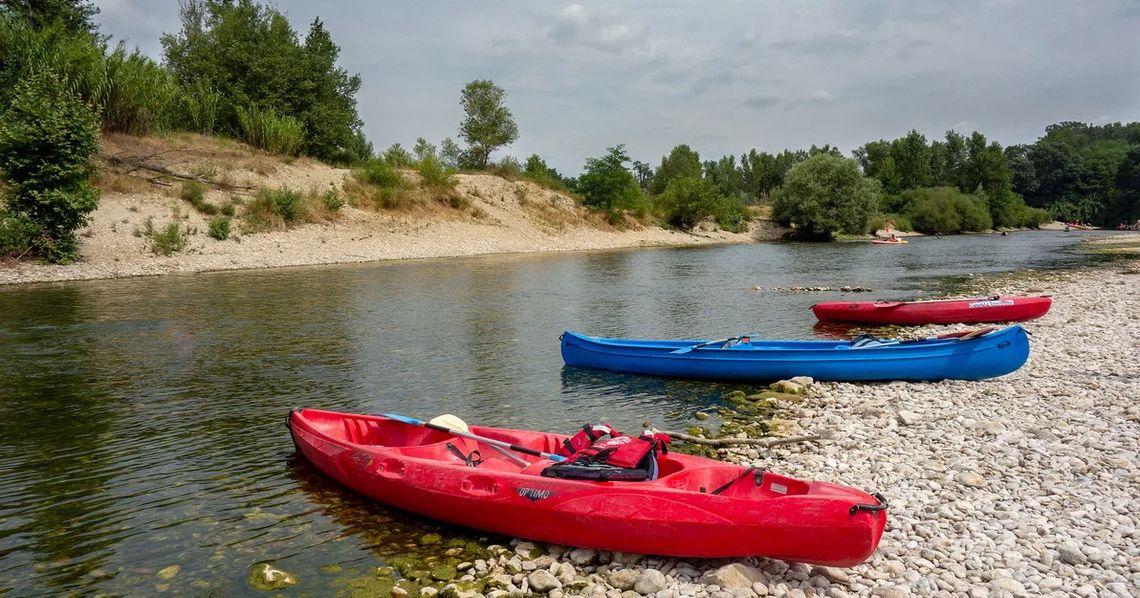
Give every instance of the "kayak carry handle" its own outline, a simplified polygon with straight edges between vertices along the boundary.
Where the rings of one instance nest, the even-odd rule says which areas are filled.
[[[873,505],[858,503],[850,507],[848,513],[851,517],[860,511],[874,512],[883,511],[889,508],[888,500],[881,494],[876,492],[870,494],[877,500],[878,504]]]

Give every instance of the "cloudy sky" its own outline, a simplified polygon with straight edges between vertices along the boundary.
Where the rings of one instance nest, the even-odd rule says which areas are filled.
[[[279,0],[276,5],[302,34],[318,15],[342,49],[341,65],[364,78],[358,101],[367,134],[379,149],[398,141],[408,148],[419,135],[435,142],[458,133],[460,88],[472,79],[489,78],[507,91],[507,103],[519,125],[520,139],[504,151],[522,158],[537,152],[565,174],[578,174],[586,157],[602,155],[606,147],[624,142],[634,158],[655,164],[676,144],[689,143],[705,160],[754,148],[771,151],[829,143],[848,151],[868,140],[898,137],[914,127],[929,137],[941,137],[947,129],[979,130],[1004,144],[1034,141],[1048,124],[1064,120],[1098,122],[1140,120],[1140,0],[1092,0],[1081,2],[1044,0],[878,1],[586,2]],[[177,0],[96,0],[102,30],[160,59],[159,35],[179,29]]]

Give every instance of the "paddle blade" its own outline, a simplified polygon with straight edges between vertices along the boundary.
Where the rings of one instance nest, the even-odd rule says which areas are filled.
[[[380,415],[386,418],[398,421],[412,425],[423,425],[425,422],[412,418],[396,414],[385,413]]]
[[[678,349],[670,352],[670,354],[678,355],[683,354],[690,352],[700,345],[695,345],[693,346],[689,346]]]

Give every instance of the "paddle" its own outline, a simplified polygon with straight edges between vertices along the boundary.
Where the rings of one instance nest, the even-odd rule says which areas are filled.
[[[697,344],[681,348],[670,352],[670,354],[680,355],[681,354],[685,354],[699,348],[713,345],[726,343],[732,341],[739,340],[745,338],[749,338],[754,335],[741,335],[743,336],[732,337],[704,342]]]
[[[428,428],[477,441],[493,447],[508,449],[557,462],[567,460],[564,456],[539,451],[510,443],[462,431],[401,415],[385,413],[380,415],[387,418],[409,424]]]

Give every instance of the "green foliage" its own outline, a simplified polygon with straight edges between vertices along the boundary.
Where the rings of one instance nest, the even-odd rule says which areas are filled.
[[[210,220],[208,226],[208,232],[211,237],[219,241],[226,240],[229,236],[231,232],[231,218],[228,216],[218,216]]]
[[[204,214],[209,215],[214,215],[218,213],[219,209],[214,205],[207,202],[204,197],[205,190],[205,186],[196,181],[187,181],[182,184],[180,196],[183,200],[191,204],[195,209]]]
[[[964,194],[954,187],[912,189],[904,192],[905,214],[917,231],[930,234],[939,234],[990,230],[994,226],[988,210],[988,205],[984,197]]]
[[[727,155],[716,161],[706,161],[703,165],[704,175],[717,189],[720,195],[733,198],[745,196],[745,182],[741,170],[737,168],[736,159],[734,155]]]
[[[880,230],[886,229],[889,223],[893,229],[906,232],[914,230],[912,223],[906,216],[888,212],[889,213],[881,213],[872,215],[868,222],[867,233],[874,233]]]
[[[747,224],[749,217],[749,212],[743,201],[740,197],[721,196],[717,203],[714,215],[719,226],[724,230],[731,232],[744,232],[747,228]]]
[[[522,174],[525,178],[542,186],[553,189],[566,190],[566,186],[561,175],[554,169],[548,166],[544,160],[537,154],[532,154],[527,160]]]
[[[749,153],[741,156],[740,167],[743,189],[750,199],[757,202],[768,200],[775,189],[782,185],[787,172],[791,167],[809,157],[809,153],[801,150],[797,151],[791,151],[787,150],[775,155],[765,152],[758,152],[753,148]]]
[[[880,185],[877,181],[863,176],[854,160],[837,157],[830,153],[820,153],[794,166],[788,171],[782,189],[773,199],[773,218],[782,224],[795,226],[799,235],[806,238],[828,238],[836,232],[859,234],[865,231],[869,217],[877,209]]]
[[[136,50],[129,54],[121,44],[106,56],[104,63],[105,81],[100,93],[99,103],[102,107],[102,125],[104,130],[143,135],[163,129],[175,98],[178,94],[178,87],[170,73],[152,60]]]
[[[372,159],[365,162],[353,170],[353,177],[363,183],[376,186],[382,188],[396,188],[400,186],[402,181],[399,175],[385,159]]]
[[[26,23],[32,29],[41,30],[53,25],[61,27],[64,31],[88,33],[95,29],[94,17],[100,10],[87,0],[0,0],[0,13],[6,13]]]
[[[98,129],[95,113],[49,72],[42,72],[31,76],[16,87],[10,106],[0,116],[0,172],[8,183],[5,202],[12,215],[32,222],[43,231],[31,251],[54,262],[70,262],[77,254],[76,230],[86,222],[88,214],[95,209],[99,193],[86,181],[94,172],[93,157],[98,149]]]
[[[238,105],[236,111],[242,140],[273,155],[296,155],[303,143],[304,133],[301,122],[293,117],[277,114],[273,109],[261,110],[247,109]]]
[[[506,92],[489,80],[476,80],[467,84],[461,93],[461,105],[466,116],[460,125],[459,137],[467,142],[471,163],[476,168],[485,170],[491,153],[495,150],[511,143],[519,137],[518,128],[510,111],[504,104]]]
[[[367,158],[362,152],[370,149],[360,134],[361,122],[357,114],[355,96],[360,86],[360,78],[336,66],[339,50],[318,18],[314,20],[302,43],[284,15],[272,6],[257,4],[251,0],[189,0],[182,4],[182,26],[179,33],[162,37],[165,61],[179,84],[186,88],[201,85],[220,94],[217,110],[218,129],[249,135],[241,120],[241,112],[275,116],[269,122],[284,121],[288,143],[272,153],[294,153],[298,151],[325,160],[348,164]]]
[[[692,176],[684,176],[671,179],[659,199],[664,212],[666,221],[671,225],[682,230],[690,230],[706,217],[714,215],[721,199],[716,186],[706,179]]]
[[[181,129],[208,135],[218,131],[220,111],[224,100],[221,93],[200,81],[196,81],[180,89],[175,111],[174,121]]]
[[[338,193],[334,190],[331,189],[320,195],[320,199],[326,209],[333,212],[340,210],[345,204],[345,199]]]
[[[458,183],[457,179],[451,169],[444,167],[441,161],[432,153],[424,156],[418,163],[417,170],[422,178],[423,185],[431,188],[440,189],[453,189]]]
[[[190,231],[186,228],[182,227],[176,217],[159,229],[154,228],[153,218],[147,218],[142,234],[148,241],[152,252],[157,255],[169,256],[183,250],[189,244]]]
[[[412,155],[399,143],[393,143],[382,155],[383,160],[394,168],[403,168],[410,167],[414,161]]]
[[[13,214],[0,208],[0,257],[22,257],[35,246],[39,238],[43,233],[42,227],[26,216],[18,214]]]
[[[648,190],[654,194],[660,194],[664,192],[671,180],[678,178],[700,178],[702,174],[702,167],[699,154],[685,144],[681,144],[674,147],[668,155],[664,157],[649,183]]]
[[[577,191],[582,194],[585,205],[596,209],[605,210],[616,217],[621,211],[637,205],[641,196],[640,189],[635,178],[624,165],[631,160],[626,153],[623,145],[607,148],[607,154],[600,158],[587,158],[583,174],[577,180]]]
[[[522,166],[514,156],[508,155],[502,158],[494,165],[493,172],[499,176],[510,180],[514,180],[520,177],[522,173]]]
[[[258,195],[251,207],[252,210],[257,202],[263,202],[269,211],[279,216],[288,224],[299,220],[302,196],[298,193],[285,188],[273,190],[263,189]]]
[[[450,138],[446,138],[440,143],[439,154],[441,161],[446,167],[456,169],[460,167],[460,161],[463,155],[462,149]]]

